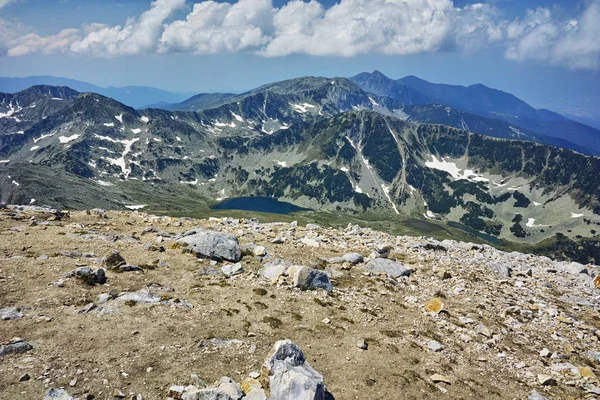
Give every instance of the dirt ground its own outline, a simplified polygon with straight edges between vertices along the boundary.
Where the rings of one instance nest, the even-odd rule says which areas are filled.
[[[476,350],[475,342],[465,343],[450,339],[459,314],[473,313],[489,319],[489,314],[482,314],[479,298],[449,296],[444,303],[449,312],[436,316],[406,302],[407,296],[433,295],[444,296],[456,285],[450,280],[435,279],[431,265],[422,265],[410,279],[397,283],[365,275],[358,266],[332,279],[335,289],[331,296],[322,291],[301,292],[286,285],[271,285],[255,275],[264,262],[252,256],[243,257],[244,274],[233,277],[203,275],[202,267],[220,268],[171,246],[170,238],[158,244],[156,232],[143,233],[149,225],[162,232],[179,233],[196,226],[216,224],[206,221],[155,219],[136,213],[109,212],[109,220],[77,211],[60,221],[18,219],[6,214],[0,217],[0,307],[18,306],[26,309],[23,319],[0,322],[0,344],[20,336],[34,347],[27,353],[0,357],[0,399],[41,399],[48,388],[64,387],[74,398],[112,399],[116,388],[128,396],[141,393],[144,399],[164,399],[171,384],[194,384],[193,373],[209,384],[225,375],[239,382],[252,371],[259,371],[264,358],[277,340],[289,338],[301,347],[311,365],[324,376],[327,387],[336,399],[524,399],[532,390],[531,383],[524,381],[496,355],[507,351],[511,357],[535,356],[537,346],[516,335],[484,353]],[[294,243],[271,244],[279,229],[274,225],[252,230],[224,225],[223,229],[238,234],[241,244],[251,242],[266,246],[271,256],[296,264],[316,266],[319,259],[344,254],[337,248],[311,248]],[[178,303],[168,305],[120,304],[117,313],[101,315],[95,312],[77,313],[84,305],[96,302],[100,293],[145,290],[150,282],[174,288],[174,292],[165,292],[165,298],[186,300],[194,307],[189,309]],[[108,283],[92,286],[62,275],[82,265],[99,268],[99,258],[116,249],[130,263],[144,267],[144,273],[107,271]],[[580,398],[581,390],[563,385],[545,394],[550,398]],[[441,353],[427,350],[428,340],[436,340],[446,347]],[[436,373],[450,377],[451,383],[434,384],[430,377]],[[356,342],[364,338],[370,344],[367,351],[359,349]],[[165,247],[165,252],[147,250],[146,244]],[[490,285],[498,282],[476,274],[476,278]],[[367,247],[349,249],[368,255]],[[63,288],[51,285],[63,278]],[[408,253],[404,262],[415,262]],[[224,343],[210,339],[238,340]],[[90,259],[78,253],[94,253]],[[31,379],[19,381],[27,373]]]

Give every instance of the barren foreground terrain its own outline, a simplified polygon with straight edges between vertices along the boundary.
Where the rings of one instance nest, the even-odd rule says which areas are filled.
[[[600,357],[598,300],[600,292],[593,283],[599,267],[553,261],[544,257],[501,252],[489,246],[409,237],[395,237],[350,225],[346,230],[229,219],[194,220],[152,216],[136,212],[94,212],[49,213],[41,209],[13,208],[0,211],[0,314],[0,344],[8,345],[15,336],[32,345],[30,350],[0,356],[0,399],[42,399],[49,388],[63,388],[74,398],[114,399],[121,398],[165,399],[172,385],[210,385],[225,375],[238,383],[258,371],[277,340],[290,339],[302,349],[308,361],[324,378],[327,389],[336,399],[525,399],[535,391],[549,399],[600,397]],[[197,227],[236,235],[244,252],[241,267],[198,257],[176,240],[176,235]],[[334,290],[300,290],[285,272],[271,281],[258,271],[266,264],[304,265],[327,273]],[[369,262],[378,258],[394,260],[413,271],[407,276],[368,271]],[[84,266],[106,269],[106,283],[100,284],[77,278],[71,271]],[[102,260],[116,249],[131,268],[111,268]],[[365,260],[354,264],[338,257],[358,252]]]

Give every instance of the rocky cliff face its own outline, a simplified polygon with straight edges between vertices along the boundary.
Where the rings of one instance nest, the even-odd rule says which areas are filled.
[[[341,230],[294,223],[261,223],[230,218],[198,220],[113,211],[61,212],[40,207],[12,206],[0,212],[3,253],[0,263],[0,369],[0,385],[4,398],[82,398],[110,396],[117,398],[230,399],[385,399],[434,397],[504,399],[582,398],[599,394],[600,352],[596,318],[600,267],[517,253],[505,253],[486,245],[391,235],[351,225]],[[223,254],[234,254],[232,261],[224,260]]]

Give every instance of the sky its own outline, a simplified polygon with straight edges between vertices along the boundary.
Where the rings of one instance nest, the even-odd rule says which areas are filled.
[[[510,92],[539,108],[545,107],[567,114],[600,119],[600,0],[247,0],[211,1],[159,0],[0,0],[0,76],[54,75],[82,80],[102,86],[146,85],[179,92],[241,92],[269,82],[306,75],[348,77],[364,71],[379,70],[391,78],[415,75],[432,82],[468,85],[478,83]]]

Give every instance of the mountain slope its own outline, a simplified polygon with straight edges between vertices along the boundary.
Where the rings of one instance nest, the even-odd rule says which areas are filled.
[[[38,188],[48,183],[24,177],[19,171],[39,166],[68,173],[119,197],[125,188],[143,187],[143,204],[154,202],[152,193],[164,188],[186,187],[211,203],[228,197],[255,196],[277,197],[314,210],[345,215],[368,215],[390,219],[415,218],[454,226],[491,240],[515,241],[534,244],[563,235],[570,240],[596,240],[600,224],[600,159],[529,141],[497,139],[438,124],[415,123],[382,113],[384,99],[363,92],[348,80],[304,78],[254,90],[221,107],[201,112],[174,112],[152,109],[139,111],[111,99],[92,93],[81,94],[19,134],[0,135],[0,200],[31,197],[43,202],[61,203],[59,195]],[[445,107],[421,110],[421,106],[407,106],[396,112],[407,117],[409,111],[423,119],[430,113],[442,112],[452,120],[470,124],[483,119]],[[517,132],[498,121],[486,125],[505,135],[530,135],[522,131]],[[89,208],[99,204],[94,196],[83,196]],[[69,178],[74,190],[84,186]]]
[[[521,128],[527,129],[541,134],[574,143],[582,148],[589,148],[597,154],[600,150],[600,130],[588,126],[568,119],[560,115],[547,110],[537,110],[518,98],[508,93],[478,84],[467,87],[456,85],[434,84],[413,76],[408,76],[397,81],[418,91],[442,104],[472,113],[492,118],[505,120]]]
[[[400,82],[392,80],[377,70],[372,73],[362,73],[350,78],[349,79],[365,91],[384,97],[388,97],[397,100],[403,105],[422,104],[432,104],[434,100],[422,93]]]
[[[67,86],[80,92],[94,92],[117,100],[132,107],[137,108],[160,102],[175,103],[185,100],[190,95],[181,93],[175,93],[151,87],[141,86],[109,87],[100,87],[89,83],[71,79],[51,76],[34,76],[18,78],[0,77],[0,92],[11,93],[22,91],[32,86],[40,85]]]

